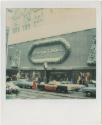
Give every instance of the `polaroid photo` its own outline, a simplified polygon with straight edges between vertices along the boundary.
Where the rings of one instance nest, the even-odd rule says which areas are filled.
[[[2,2],[2,19],[1,34],[2,38],[1,49],[1,82],[2,94],[1,98],[3,110],[2,109],[3,125],[24,124],[24,125],[35,124],[39,125],[48,124],[54,125],[57,124],[79,124],[92,125],[101,123],[101,56],[101,2],[57,2],[30,2],[26,1],[24,2]]]

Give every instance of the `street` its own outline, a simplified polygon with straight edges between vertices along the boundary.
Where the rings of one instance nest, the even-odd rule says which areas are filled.
[[[89,99],[93,97],[87,97],[81,92],[75,92],[75,91],[67,93],[68,94],[63,93],[49,92],[36,90],[28,89],[21,89],[19,94],[18,95],[14,94],[7,94],[6,97],[8,99],[86,99],[90,98]]]

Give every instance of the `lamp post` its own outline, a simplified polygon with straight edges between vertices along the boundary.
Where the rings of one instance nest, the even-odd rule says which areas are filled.
[[[6,56],[8,59],[8,41],[9,33],[9,29],[10,28],[6,27]],[[7,61],[6,62],[7,64]]]
[[[8,58],[8,45],[10,32],[10,23],[8,23],[8,19],[9,20],[12,13],[13,12],[12,9],[8,9],[7,7],[6,12],[7,23],[6,28],[6,55]]]
[[[20,70],[21,58],[21,51],[20,50],[16,50],[16,54],[15,63],[18,63],[16,65],[18,68],[18,73],[17,74],[19,80],[20,78]]]
[[[21,51],[18,51],[18,71],[20,74],[20,70],[21,66],[20,68],[21,60]]]
[[[8,44],[9,32],[9,27],[6,26],[6,75],[8,75],[7,72],[7,66],[8,62],[7,64],[8,58]]]
[[[48,66],[46,61],[44,64],[44,73],[45,71],[44,76],[44,82],[47,83],[47,70]]]

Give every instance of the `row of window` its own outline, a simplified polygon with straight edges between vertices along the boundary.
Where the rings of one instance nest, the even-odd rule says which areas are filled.
[[[12,29],[12,33],[16,33],[21,31],[22,28],[22,31],[25,31],[30,30],[30,26],[31,27],[29,23],[21,26],[23,27],[21,28],[19,27],[17,26]],[[40,19],[38,20],[34,20],[33,22],[33,26],[32,24],[33,28],[35,26],[38,26],[36,25],[43,21],[44,20]]]
[[[22,19],[20,19],[14,20],[14,25],[15,25],[13,29],[12,30],[13,33],[20,32],[20,31],[22,29],[22,31],[25,31],[30,29],[30,25],[33,27],[37,25],[38,24],[43,21],[43,13],[38,14],[33,16],[29,15],[31,16],[26,15],[24,16],[23,21],[24,24],[21,28],[21,29],[20,28],[20,26],[19,26],[21,22]]]

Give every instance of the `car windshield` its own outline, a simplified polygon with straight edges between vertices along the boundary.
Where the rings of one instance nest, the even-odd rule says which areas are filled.
[[[24,79],[20,79],[17,81],[24,82],[30,82],[32,80]]]
[[[91,83],[93,84],[88,84],[88,87],[96,87],[96,84],[95,84]]]
[[[61,84],[68,84],[68,81],[62,81]]]
[[[17,81],[27,81],[24,79],[20,79]]]

